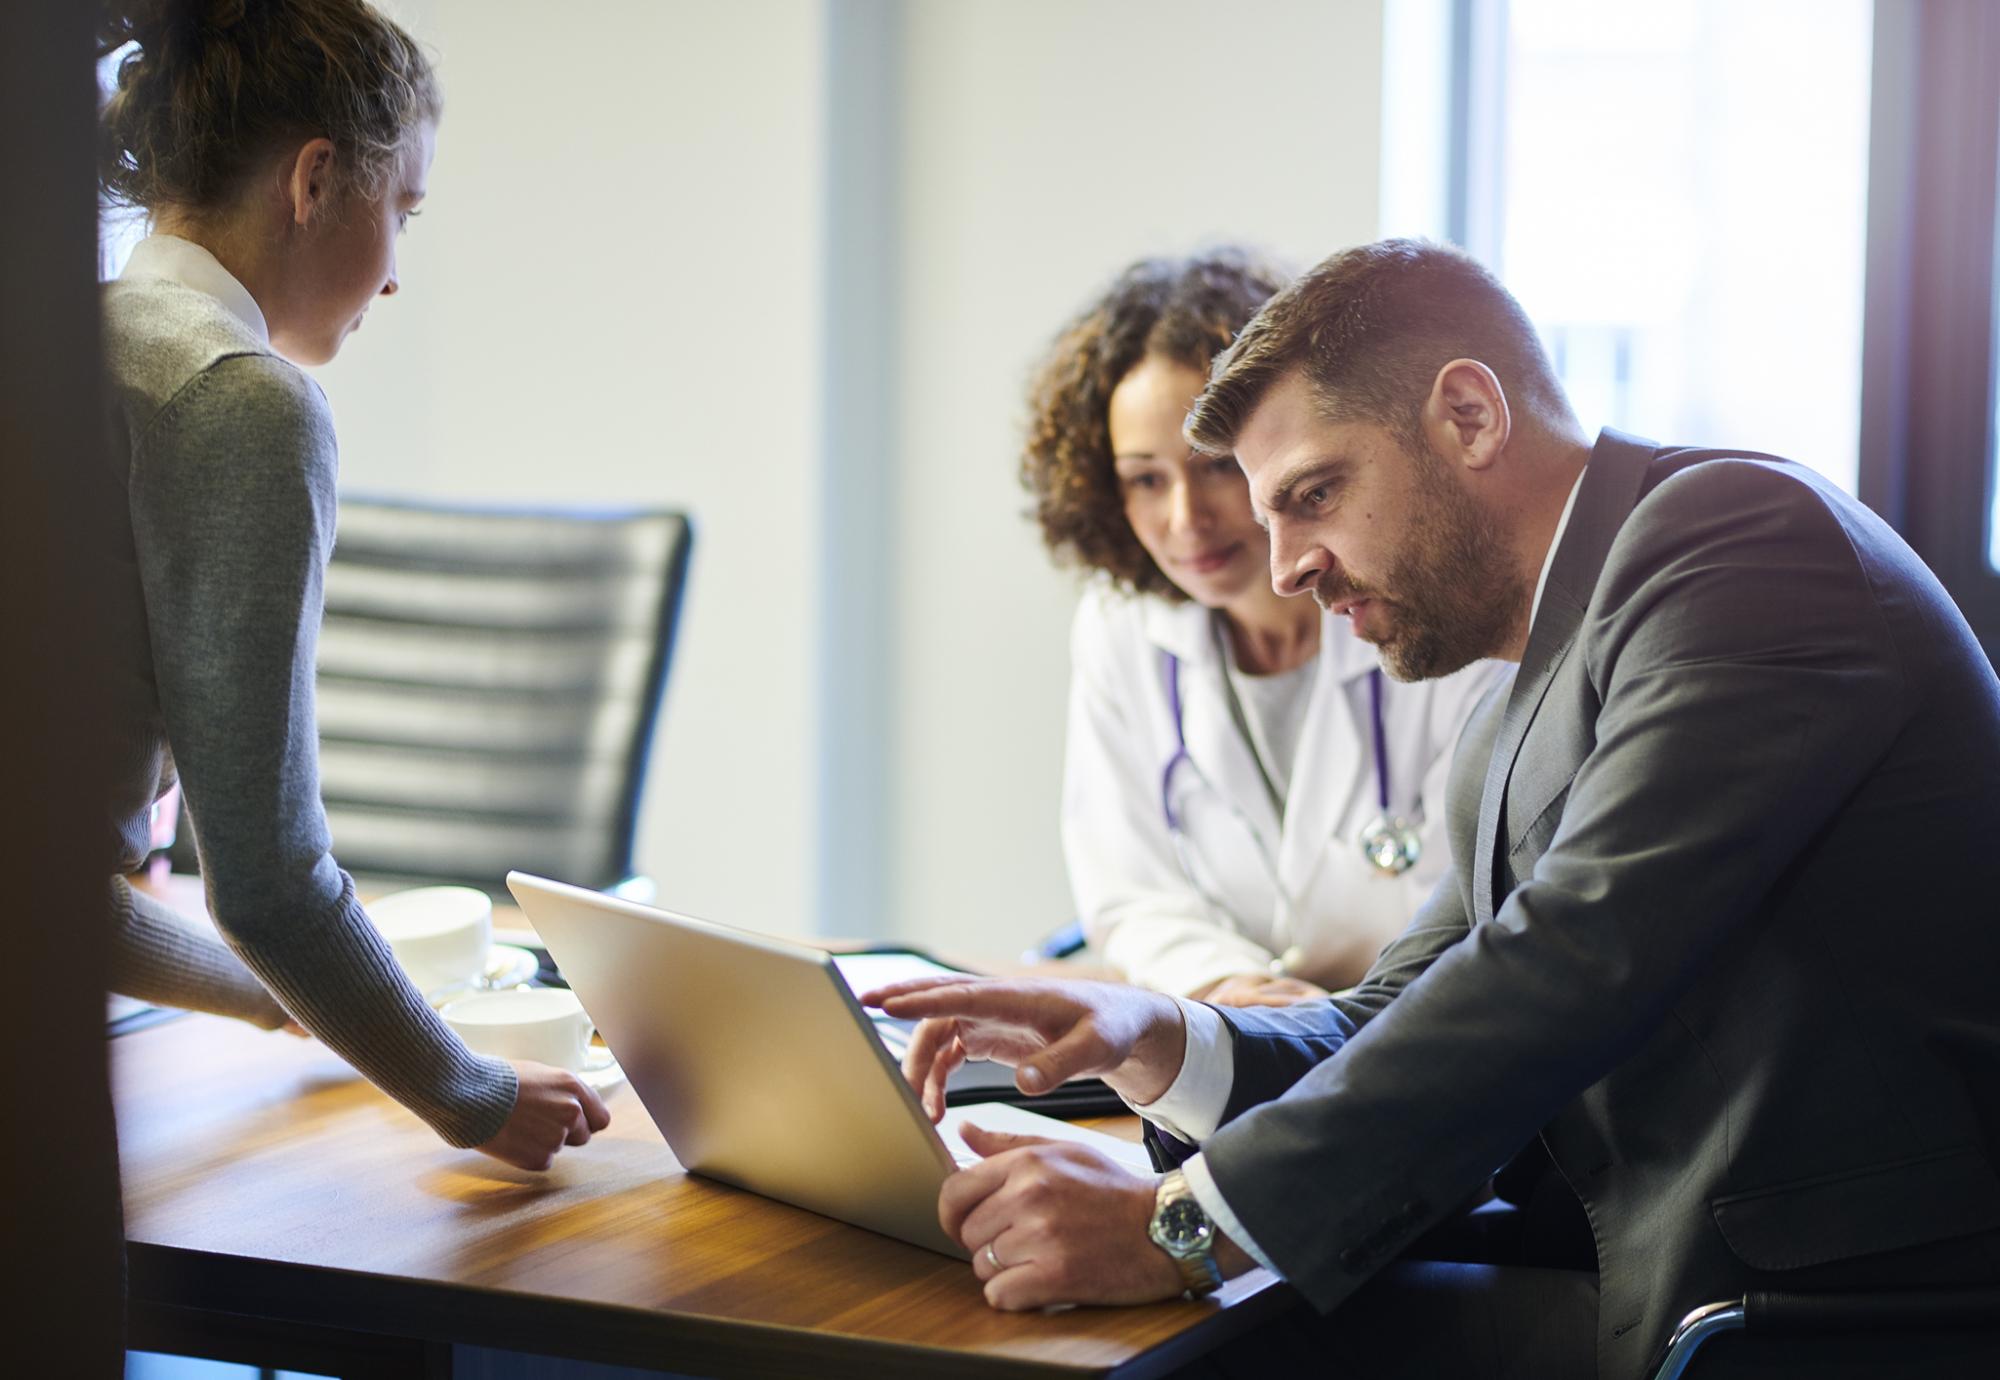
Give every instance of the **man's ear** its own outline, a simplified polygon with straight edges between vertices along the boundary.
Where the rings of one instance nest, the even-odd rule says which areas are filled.
[[[1511,413],[1504,391],[1492,370],[1477,360],[1462,357],[1444,365],[1436,376],[1423,413],[1424,430],[1434,449],[1452,462],[1477,471],[1489,467],[1504,450],[1511,433]]]
[[[311,223],[314,215],[322,211],[332,198],[335,149],[330,139],[319,137],[308,141],[297,150],[284,176],[283,187],[290,221],[293,225],[303,227]]]

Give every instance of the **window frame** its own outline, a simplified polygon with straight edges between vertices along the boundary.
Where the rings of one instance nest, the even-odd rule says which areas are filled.
[[[1860,496],[1906,538],[1955,600],[1992,659],[2000,660],[2000,577],[1988,560],[1995,462],[1995,265],[2000,246],[2000,88],[1989,75],[2000,68],[2000,8],[1975,0],[1878,0],[1876,7],[1863,346]]]

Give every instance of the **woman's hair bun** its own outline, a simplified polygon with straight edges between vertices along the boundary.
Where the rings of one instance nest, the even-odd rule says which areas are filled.
[[[176,38],[198,45],[203,30],[223,31],[244,21],[248,0],[105,0],[99,6],[97,33],[100,58],[134,43],[151,56],[165,56],[175,45]]]
[[[364,0],[104,0],[97,14],[99,59],[124,51],[100,118],[99,183],[108,200],[155,209],[171,206],[197,211],[213,209],[234,194],[253,165],[292,139],[330,138],[348,184],[374,194],[414,126],[441,113],[432,64],[409,35]]]

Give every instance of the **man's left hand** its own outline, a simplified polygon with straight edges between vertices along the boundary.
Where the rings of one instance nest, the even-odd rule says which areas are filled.
[[[944,1230],[971,1251],[973,1267],[993,1308],[1014,1311],[1064,1304],[1135,1304],[1171,1298],[1184,1292],[1179,1268],[1147,1235],[1155,1203],[1156,1179],[1131,1172],[1098,1150],[1081,1144],[983,1130],[968,1124],[961,1129],[966,1143],[985,1158],[947,1178],[940,1195],[939,1214]]]

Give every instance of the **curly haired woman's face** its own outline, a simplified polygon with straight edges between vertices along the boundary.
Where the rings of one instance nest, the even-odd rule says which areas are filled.
[[[1115,467],[1127,519],[1136,537],[1163,573],[1196,603],[1222,609],[1268,585],[1268,540],[1255,520],[1245,476],[1232,456],[1212,457],[1191,453],[1181,433],[1182,422],[1207,381],[1204,373],[1181,363],[1149,354],[1118,383],[1109,400],[1108,422]]]

